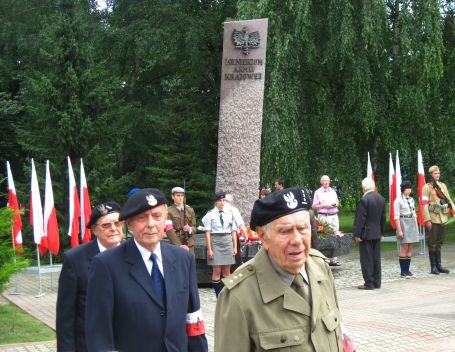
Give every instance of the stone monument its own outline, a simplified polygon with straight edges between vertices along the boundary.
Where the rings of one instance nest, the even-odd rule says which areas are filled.
[[[249,224],[250,214],[254,201],[258,198],[260,177],[260,160],[263,104],[265,72],[268,19],[224,22],[223,52],[221,81],[217,171],[216,182],[216,190],[228,191],[234,195],[236,205],[239,209],[247,225]]]

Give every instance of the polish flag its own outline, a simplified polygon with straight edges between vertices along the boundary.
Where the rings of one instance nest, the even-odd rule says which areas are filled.
[[[401,186],[402,180],[400,164],[399,159],[399,154],[397,149],[396,156],[395,172],[396,176],[396,197],[400,197],[401,195]]]
[[[7,160],[7,167],[8,189],[8,196],[9,194],[8,203],[8,207],[14,212],[13,223],[12,231],[13,243],[14,248],[18,248],[20,252],[18,253],[21,254],[22,252],[22,235],[21,231],[22,227],[22,223],[19,211],[19,207],[13,177],[11,171],[9,162]]]
[[[80,174],[80,193],[81,215],[81,234],[82,242],[85,243],[91,241],[91,231],[86,226],[90,220],[91,212],[91,204],[87,185],[83,163],[81,157]]]
[[[423,160],[421,150],[418,150],[418,195],[419,199],[418,210],[418,215],[417,220],[419,224],[424,225],[425,222],[423,216],[422,205],[427,204],[428,204],[428,199],[423,199],[422,192],[422,190],[425,184],[424,168],[423,164]]]
[[[46,175],[45,188],[44,223],[44,232],[48,242],[48,248],[54,255],[58,255],[60,244],[60,238],[56,212],[54,204],[54,199],[53,195],[52,184],[49,167],[49,160],[46,163]]]
[[[73,171],[70,158],[67,156],[68,164],[69,186],[69,225],[68,234],[71,238],[71,247],[75,247],[79,245],[79,225],[80,209],[80,205]]]
[[[377,192],[377,189],[375,181],[375,177],[373,172],[371,163],[370,159],[370,155],[368,151],[367,171],[367,178],[369,178],[373,180],[375,184],[375,192]]]
[[[389,153],[389,217],[392,228],[396,229],[396,226],[394,218],[394,202],[396,198],[397,195],[396,190],[396,176],[395,172],[391,155],[391,153]]]
[[[33,226],[34,242],[38,245],[39,251],[41,256],[47,252],[48,248],[48,243],[47,238],[45,234],[43,222],[43,212],[42,208],[41,199],[35,167],[33,159],[31,159],[31,183],[30,206],[30,222]]]

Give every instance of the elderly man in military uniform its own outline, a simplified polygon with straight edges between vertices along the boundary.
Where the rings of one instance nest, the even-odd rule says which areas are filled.
[[[427,230],[426,237],[426,241],[428,246],[431,269],[431,274],[439,275],[439,273],[449,273],[449,270],[441,266],[441,248],[445,235],[445,223],[447,222],[449,213],[455,210],[454,202],[451,199],[446,185],[440,181],[440,169],[435,165],[429,168],[429,172],[432,178],[431,181],[425,184],[422,190],[422,206],[425,225]]]
[[[311,232],[309,213],[311,202],[305,190],[301,188],[296,187],[277,191],[262,199],[256,201],[252,210],[250,227],[256,230],[263,244],[263,248],[258,253],[253,260],[249,261],[224,280],[225,287],[218,298],[215,316],[215,351],[220,352],[230,351],[243,352],[273,350],[300,351],[342,351],[341,316],[338,305],[333,277],[323,255],[319,252],[310,248]]]
[[[184,247],[190,251],[194,256],[194,246],[195,242],[193,236],[196,232],[196,218],[194,209],[189,206],[185,203],[185,190],[180,187],[174,187],[171,192],[174,203],[172,206],[168,207],[168,220],[171,220],[173,229],[167,230],[166,235],[171,243],[177,245]]]

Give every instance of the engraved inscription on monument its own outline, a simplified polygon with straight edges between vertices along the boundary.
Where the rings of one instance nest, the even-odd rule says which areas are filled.
[[[263,78],[262,71],[262,67],[258,71],[257,66],[264,66],[264,60],[260,59],[244,58],[228,58],[224,59],[225,68],[224,80],[260,80]],[[234,48],[241,50],[244,56],[248,56],[251,49],[259,49],[261,41],[259,31],[248,31],[248,27],[243,27],[242,30],[234,29],[232,35],[232,41]]]

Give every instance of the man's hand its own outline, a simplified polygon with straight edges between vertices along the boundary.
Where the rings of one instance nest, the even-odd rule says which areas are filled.
[[[356,242],[359,243],[363,242],[363,238],[362,240],[361,238],[356,236],[355,239]]]
[[[187,245],[183,244],[181,245],[180,246],[180,247],[188,251],[189,251],[189,247]]]
[[[183,226],[183,229],[184,231],[189,233],[191,231],[191,227],[187,224]]]
[[[425,224],[426,229],[429,231],[431,231],[432,227],[432,225],[431,221],[426,221]]]

